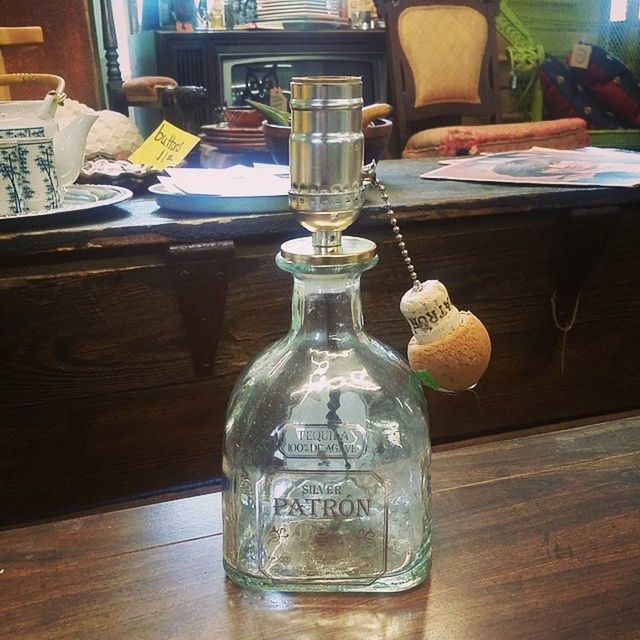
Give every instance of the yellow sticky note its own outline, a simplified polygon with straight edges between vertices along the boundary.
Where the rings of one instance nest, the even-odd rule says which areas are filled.
[[[198,137],[179,128],[164,120],[163,120],[156,130],[143,142],[141,146],[132,153],[128,159],[131,163],[143,164],[156,169],[163,169],[167,167],[174,166],[181,162],[199,141]]]

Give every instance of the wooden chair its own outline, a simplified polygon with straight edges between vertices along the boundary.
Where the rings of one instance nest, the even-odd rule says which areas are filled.
[[[25,27],[0,27],[0,74],[5,74],[6,72],[4,61],[2,54],[2,48],[6,46],[22,45],[27,44],[40,44],[44,42],[42,28],[38,26],[27,26]],[[10,92],[8,87],[0,87],[0,100],[11,100]]]
[[[388,61],[398,151],[402,149],[410,134],[438,118],[438,124],[459,122],[462,116],[487,117],[492,123],[500,120],[500,99],[498,82],[495,19],[498,8],[497,0],[384,0],[381,5],[386,26]]]
[[[499,8],[499,0],[379,0],[378,7],[386,25],[387,57],[390,76],[390,98],[394,109],[395,153],[409,158],[528,148],[532,146],[550,146],[563,149],[582,146],[588,142],[585,122],[576,118],[549,122],[501,123],[501,105],[496,38],[496,18]],[[482,118],[490,124],[457,128],[464,116]]]

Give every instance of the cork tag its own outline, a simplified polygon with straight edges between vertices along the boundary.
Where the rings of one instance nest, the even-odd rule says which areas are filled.
[[[141,164],[157,169],[163,169],[168,167],[175,166],[181,162],[199,141],[198,137],[181,129],[163,120],[153,133],[127,158],[130,162]]]
[[[574,44],[570,59],[570,66],[574,68],[584,69],[588,68],[592,51],[592,47],[580,42]]]

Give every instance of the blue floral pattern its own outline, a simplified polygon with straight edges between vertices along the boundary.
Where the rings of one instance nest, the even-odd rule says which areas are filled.
[[[22,213],[23,205],[23,200],[18,179],[19,174],[17,153],[15,148],[0,148],[0,178],[3,180],[0,186],[4,191],[7,197],[8,205],[8,210],[0,210],[0,217],[5,217]]]
[[[42,210],[51,210],[60,207],[62,198],[55,165],[52,138],[36,138],[11,139],[0,144],[0,217],[12,216]]]
[[[14,128],[0,129],[0,139],[18,138],[22,139],[27,138],[38,138],[45,137],[44,127],[25,127],[21,128]]]
[[[61,195],[58,186],[57,175],[55,171],[53,148],[51,143],[47,144],[43,143],[38,145],[38,152],[35,158],[35,164],[44,179],[46,199],[46,209],[57,208],[61,204]]]

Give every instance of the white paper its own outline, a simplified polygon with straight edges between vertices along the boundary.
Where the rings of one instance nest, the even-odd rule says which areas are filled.
[[[170,168],[166,170],[173,187],[187,194],[198,195],[206,195],[226,197],[241,197],[287,195],[290,188],[290,178],[287,167],[276,165],[259,164],[253,167],[238,165],[222,169],[212,169]],[[164,178],[163,185],[168,186]]]
[[[466,181],[515,183],[549,185],[634,187],[640,185],[640,153],[631,151],[591,147],[572,150],[559,150],[535,147],[525,151],[512,151],[473,157],[447,165],[421,175],[422,178]]]

